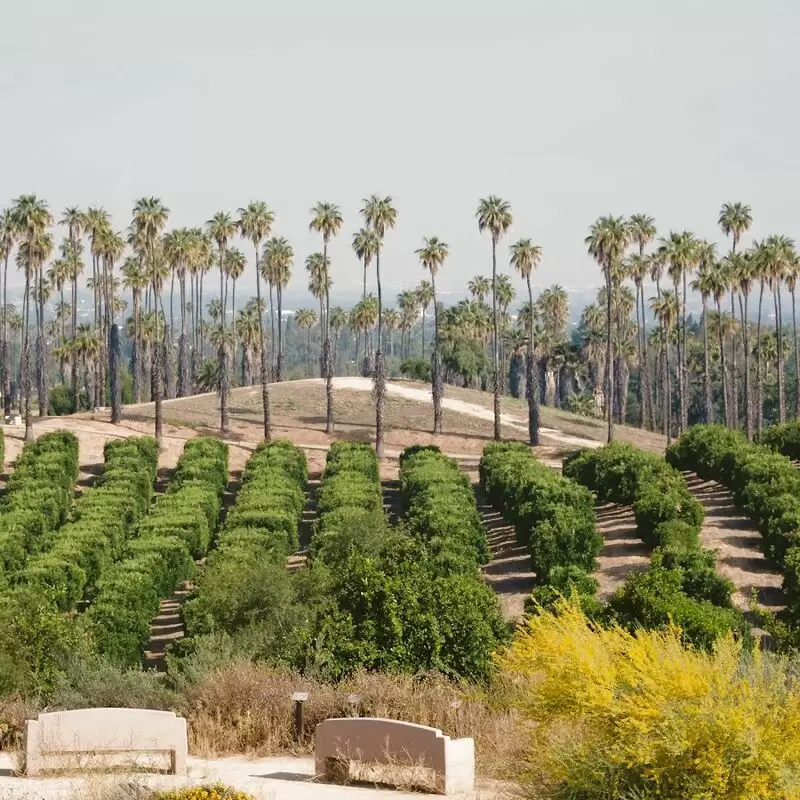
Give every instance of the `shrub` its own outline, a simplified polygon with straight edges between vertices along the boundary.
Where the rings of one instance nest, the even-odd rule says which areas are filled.
[[[239,791],[220,783],[158,792],[153,795],[153,800],[255,800],[252,796],[244,792]]]
[[[793,460],[800,460],[800,421],[796,421],[770,426],[761,434],[760,443],[769,448]]]
[[[224,443],[209,437],[198,437],[187,442],[165,494],[157,498],[150,512],[138,524],[138,537],[125,546],[123,559],[115,561],[98,582],[97,595],[88,612],[94,636],[100,650],[114,662],[131,666],[138,663],[141,648],[149,637],[149,622],[158,611],[160,598],[169,594],[175,587],[195,574],[194,557],[203,557],[216,530],[228,473],[228,450]]]
[[[599,500],[632,506],[635,514],[638,536],[652,548],[660,544],[659,528],[664,524],[676,521],[683,522],[694,531],[695,547],[699,546],[699,532],[704,516],[702,505],[693,497],[680,473],[661,458],[627,444],[612,443],[601,448],[583,450],[569,456],[564,463],[564,475],[572,478],[596,493]]]
[[[551,571],[548,584],[534,587],[530,598],[525,601],[525,614],[539,613],[552,610],[563,597],[569,599],[576,597],[582,608],[589,618],[598,618],[602,611],[602,605],[596,598],[598,583],[594,576],[578,567],[574,566],[556,567]]]
[[[400,366],[400,373],[404,376],[413,380],[430,383],[432,379],[432,369],[431,362],[426,359],[415,358],[404,360]]]
[[[591,625],[577,606],[563,601],[554,612],[531,617],[519,628],[514,643],[498,660],[501,668],[519,689],[517,705],[531,724],[526,764],[530,795],[605,800],[609,798],[660,798],[664,800],[758,798],[762,800],[795,797],[800,789],[800,739],[794,734],[800,724],[800,693],[787,665],[766,655],[750,658],[730,635],[718,639],[713,650],[705,651],[686,646],[681,632],[673,628],[633,633],[618,626]]]
[[[307,475],[307,463],[304,453],[287,440],[260,443],[247,463],[235,504],[229,511],[215,550],[211,554],[191,599],[183,607],[188,636],[206,635],[221,630],[231,633],[256,620],[263,620],[291,601],[289,579],[285,566],[285,557],[298,547],[298,525],[303,513]]]
[[[536,461],[527,446],[520,443],[486,445],[479,467],[482,488],[492,503],[515,527],[518,539],[527,546],[531,555],[533,569],[541,583],[549,583],[549,573],[557,566],[577,566],[586,571],[592,571],[596,565],[596,558],[602,546],[602,539],[596,530],[592,496],[587,489]]]
[[[52,536],[47,552],[31,560],[19,579],[29,585],[51,589],[59,607],[65,611],[72,609],[87,592],[91,593],[101,575],[119,555],[122,547],[137,523],[148,511],[152,497],[158,457],[156,441],[148,436],[109,441],[104,448],[105,463],[103,472],[96,486],[85,491],[77,500],[74,519]]]

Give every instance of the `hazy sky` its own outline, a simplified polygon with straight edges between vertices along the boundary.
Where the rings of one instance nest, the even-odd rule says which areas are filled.
[[[796,98],[800,67],[800,4],[791,0],[374,0],[4,0],[0,35],[0,207],[24,191],[44,196],[57,213],[67,204],[103,204],[112,212],[116,228],[126,227],[134,198],[154,193],[171,208],[171,225],[199,224],[221,209],[234,211],[252,199],[264,199],[278,215],[275,232],[291,238],[298,256],[293,287],[306,283],[301,261],[320,245],[307,230],[309,208],[319,199],[340,203],[346,225],[332,249],[334,283],[345,290],[360,285],[360,268],[349,246],[363,196],[375,192],[394,196],[399,226],[387,235],[383,264],[390,289],[411,285],[424,276],[413,253],[424,235],[438,234],[452,249],[440,280],[442,290],[460,290],[471,275],[490,270],[490,241],[478,233],[473,214],[479,198],[493,192],[509,200],[515,217],[509,240],[528,235],[545,248],[536,283],[583,287],[600,282],[582,242],[588,227],[601,214],[650,213],[663,231],[677,227],[715,238],[719,204],[740,199],[753,205],[756,237],[776,232],[800,237],[800,115]]]

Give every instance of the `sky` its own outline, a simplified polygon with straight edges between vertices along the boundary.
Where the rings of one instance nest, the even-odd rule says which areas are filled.
[[[499,253],[500,267],[508,271],[507,245],[525,235],[542,246],[544,255],[534,283],[578,289],[600,284],[599,270],[586,254],[583,238],[596,217],[644,212],[654,216],[662,234],[674,228],[721,240],[715,221],[722,202],[744,201],[753,207],[755,238],[779,232],[799,238],[800,114],[795,91],[800,72],[800,4],[789,0],[432,0],[127,0],[28,0],[4,3],[0,52],[0,208],[22,193],[34,192],[47,200],[57,217],[66,205],[104,205],[120,230],[127,227],[135,198],[155,194],[171,209],[170,226],[199,225],[220,209],[234,212],[251,200],[264,199],[276,214],[275,234],[288,236],[297,253],[292,289],[304,287],[303,260],[322,245],[308,229],[311,205],[320,200],[340,203],[345,225],[330,251],[336,291],[357,291],[362,272],[349,244],[360,223],[361,198],[373,193],[391,195],[398,210],[397,228],[386,235],[382,269],[388,292],[409,288],[425,277],[414,253],[425,236],[436,235],[450,244],[450,256],[437,281],[442,292],[461,292],[471,275],[491,273],[491,242],[477,230],[475,211],[479,198],[496,193],[510,202],[515,221]],[[251,260],[252,246],[239,243]]]

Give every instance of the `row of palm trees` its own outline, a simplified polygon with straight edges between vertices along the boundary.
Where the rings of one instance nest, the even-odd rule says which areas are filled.
[[[721,257],[716,243],[700,239],[688,231],[672,231],[658,239],[654,220],[646,215],[635,215],[628,219],[610,216],[597,219],[585,240],[590,254],[599,262],[605,279],[604,303],[605,345],[604,379],[609,440],[613,435],[614,418],[623,419],[614,395],[620,390],[613,373],[625,362],[622,351],[625,339],[619,333],[622,320],[629,319],[630,309],[626,310],[626,281],[632,282],[635,290],[636,330],[636,364],[639,374],[640,425],[655,429],[657,413],[648,349],[653,344],[646,330],[645,281],[653,281],[656,293],[648,303],[657,321],[661,391],[660,428],[668,438],[689,426],[690,374],[687,299],[690,290],[699,293],[702,303],[703,362],[694,372],[702,372],[704,419],[709,422],[717,421],[712,372],[710,337],[716,334],[720,366],[722,421],[731,428],[742,427],[750,439],[761,433],[764,423],[765,346],[764,295],[771,296],[775,326],[778,421],[786,421],[786,359],[782,297],[787,289],[792,299],[791,337],[794,354],[796,416],[800,416],[800,355],[798,348],[795,293],[800,267],[793,240],[780,234],[754,241],[748,249],[741,249],[741,238],[753,226],[751,207],[739,202],[723,204],[717,222],[731,246]],[[751,319],[751,302],[757,289],[757,307],[755,331]],[[673,410],[673,387],[677,401]],[[655,249],[645,251],[655,241]],[[741,354],[744,363],[736,363]]]

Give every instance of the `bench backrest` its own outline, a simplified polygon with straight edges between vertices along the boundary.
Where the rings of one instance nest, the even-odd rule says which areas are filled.
[[[184,769],[187,755],[187,739],[186,720],[178,717],[172,712],[143,709],[111,708],[93,708],[40,714],[36,720],[27,720],[25,731],[26,772],[33,775],[40,770],[42,757],[50,755],[87,753],[168,752],[172,757],[172,768],[177,773]]]
[[[413,723],[383,718],[334,718],[323,721],[315,729],[315,756],[317,760],[328,758],[347,758],[358,761],[384,763],[404,762],[410,764],[432,768],[438,772],[445,772],[445,748],[449,738],[438,729]]]

